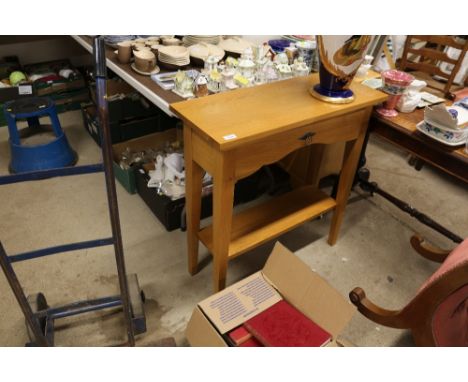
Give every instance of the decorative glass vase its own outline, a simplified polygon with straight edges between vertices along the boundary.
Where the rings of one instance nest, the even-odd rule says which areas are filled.
[[[412,75],[402,71],[391,69],[393,70],[388,70],[381,73],[383,84],[382,91],[389,95],[388,99],[383,104],[383,106],[376,109],[377,113],[383,116],[388,117],[394,117],[398,115],[398,113],[395,109],[398,102],[401,97],[405,92],[414,79]]]
[[[349,88],[350,83],[361,64],[367,51],[367,48],[371,40],[371,36],[365,35],[335,35],[331,36],[317,36],[317,43],[320,61],[319,71],[320,83],[309,90],[313,96],[324,101],[334,103],[351,103],[354,99],[354,93]]]

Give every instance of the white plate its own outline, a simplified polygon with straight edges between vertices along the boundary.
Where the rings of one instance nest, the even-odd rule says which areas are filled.
[[[238,54],[242,54],[247,48],[252,47],[255,45],[251,42],[242,38],[234,37],[235,38],[230,38],[222,40],[219,42],[218,46],[227,52],[230,52]]]
[[[466,138],[459,142],[449,142],[438,137],[432,134],[431,134],[422,128],[423,124],[427,122],[423,120],[416,125],[417,130],[424,134],[425,135],[439,142],[452,147],[464,145],[465,143]]]
[[[212,44],[207,44],[201,43],[203,44],[195,44],[191,46],[190,45],[189,52],[190,56],[196,58],[200,59],[204,61],[209,57],[207,56],[214,56],[222,58],[225,54],[224,50],[217,46]]]
[[[163,54],[158,54],[158,58],[160,59],[174,61],[180,61],[189,60],[190,58],[190,56],[189,55],[182,57],[175,57],[167,56]]]
[[[159,73],[160,69],[158,66],[154,67],[156,68],[152,70],[154,71],[148,72],[144,72],[137,69],[135,63],[132,63],[131,66],[132,69],[139,74],[149,76]]]
[[[188,50],[186,47],[182,46],[163,46],[158,49],[158,54],[164,55],[166,56],[175,58],[184,57],[188,55]]]
[[[169,64],[181,66],[188,65],[190,62],[190,60],[178,61],[173,61],[167,60],[169,61],[163,60],[159,60],[159,62]]]

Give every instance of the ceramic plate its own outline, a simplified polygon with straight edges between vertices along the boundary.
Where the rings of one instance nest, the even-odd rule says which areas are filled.
[[[417,130],[429,137],[437,141],[446,145],[453,146],[460,146],[466,143],[465,142],[466,137],[464,138],[459,142],[451,142],[447,141],[440,137],[435,135],[437,133],[430,133],[430,132],[427,130],[434,131],[434,127],[428,124],[423,120],[424,121],[422,121],[416,125]],[[428,130],[424,129],[425,125],[429,125],[430,126]],[[441,129],[435,128],[439,130]]]
[[[182,46],[163,46],[159,48],[158,53],[164,56],[175,58],[179,58],[188,56],[188,50],[186,47]]]
[[[137,69],[135,63],[132,63],[131,66],[132,69],[139,74],[149,76],[159,73],[160,69],[157,65],[154,70],[150,72],[144,72]]]
[[[202,43],[198,44],[195,44],[191,46],[190,45],[189,52],[190,56],[196,58],[203,60],[205,61],[208,56],[213,56],[220,57],[221,60],[224,57],[225,53],[221,48],[215,45],[209,44]]]
[[[223,40],[217,45],[225,51],[240,54],[242,54],[247,48],[252,47],[255,45],[251,42],[240,38],[235,37],[237,38],[230,38]]]

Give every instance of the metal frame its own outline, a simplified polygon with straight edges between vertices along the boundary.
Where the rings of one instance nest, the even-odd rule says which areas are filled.
[[[140,294],[137,278],[133,275],[127,276],[126,272],[114,175],[107,101],[106,96],[106,65],[104,43],[100,37],[95,37],[94,42],[94,54],[96,69],[97,100],[102,134],[102,149],[103,163],[83,166],[70,167],[9,175],[0,177],[0,185],[26,181],[45,179],[60,176],[66,176],[104,172],[110,218],[113,237],[61,245],[32,251],[8,257],[0,241],[0,265],[19,304],[35,340],[29,345],[48,346],[54,346],[54,320],[61,318],[97,310],[122,306],[126,323],[127,341],[126,345],[135,346],[135,334],[146,332],[146,324],[143,310],[141,306],[143,298]],[[34,312],[12,267],[12,263],[75,250],[102,246],[113,245],[114,247],[120,290],[120,295],[101,298],[93,300],[75,302],[61,307],[40,309]]]

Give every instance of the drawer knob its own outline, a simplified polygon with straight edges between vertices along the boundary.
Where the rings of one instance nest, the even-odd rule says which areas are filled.
[[[315,134],[315,132],[308,132],[303,135],[303,136],[298,139],[301,140],[305,141],[306,144],[309,145],[312,143],[312,139]]]

